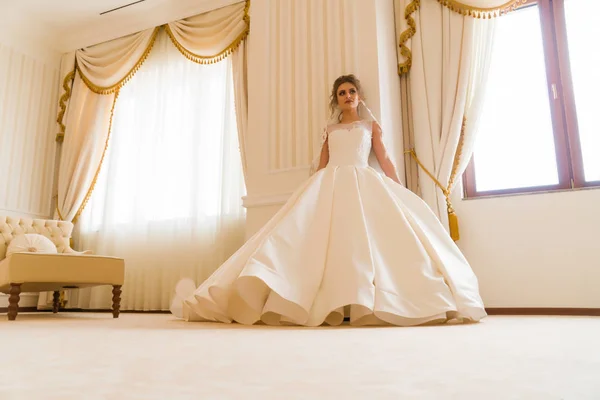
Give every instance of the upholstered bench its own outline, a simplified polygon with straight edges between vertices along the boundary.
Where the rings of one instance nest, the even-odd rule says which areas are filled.
[[[72,223],[63,221],[0,217],[0,292],[9,294],[8,320],[16,320],[21,292],[54,292],[53,301],[53,312],[58,312],[60,291],[69,288],[82,288],[101,285],[113,285],[112,311],[114,319],[119,317],[121,287],[124,281],[124,260],[120,258],[86,254],[82,254],[71,249],[70,242],[73,227]],[[56,253],[43,253],[34,248],[6,255],[12,240],[26,234],[37,234],[48,238],[56,247]]]

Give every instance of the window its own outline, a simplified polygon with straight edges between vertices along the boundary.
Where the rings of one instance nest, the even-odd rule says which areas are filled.
[[[142,226],[152,223],[165,223],[199,224],[206,227],[224,218],[241,220],[245,214],[240,202],[245,190],[238,141],[234,102],[233,80],[230,57],[212,65],[199,65],[184,58],[165,35],[160,34],[148,58],[137,73],[121,90],[115,107],[109,146],[93,193],[83,215],[82,226],[91,231],[109,227]]]
[[[463,178],[467,197],[600,186],[600,103],[597,99],[600,92],[600,75],[596,70],[600,62],[600,55],[590,45],[600,34],[600,25],[597,21],[600,10],[600,0],[529,0],[521,8],[500,18],[497,22],[497,33],[492,55],[485,101],[482,111],[473,157]]]

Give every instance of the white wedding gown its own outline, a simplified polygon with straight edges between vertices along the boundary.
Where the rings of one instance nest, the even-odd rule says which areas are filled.
[[[479,293],[477,279],[465,258],[431,210],[418,196],[368,166],[368,159],[371,148],[371,122],[333,125],[328,130],[330,159],[327,167],[319,171],[306,181],[271,220],[190,295],[174,299],[173,313],[189,321],[214,321],[253,324],[318,326],[323,324],[340,325],[347,316],[352,325],[396,325],[405,326],[442,322],[454,319],[465,322],[478,321],[486,315]]]

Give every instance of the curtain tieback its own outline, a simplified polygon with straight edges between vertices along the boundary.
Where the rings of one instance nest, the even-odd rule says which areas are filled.
[[[419,159],[414,149],[404,151],[405,154],[410,154],[412,157],[428,176],[433,180],[436,185],[442,192],[445,197],[446,201],[449,225],[450,236],[454,241],[458,241],[460,239],[460,235],[458,222],[458,218],[453,208],[450,198],[451,190],[451,186],[445,187],[441,184],[439,180],[425,167]]]

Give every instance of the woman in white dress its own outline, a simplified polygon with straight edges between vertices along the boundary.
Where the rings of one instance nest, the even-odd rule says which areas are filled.
[[[346,316],[352,325],[392,325],[407,326],[450,321],[475,322],[486,316],[476,277],[465,258],[426,203],[400,184],[395,168],[385,149],[379,124],[364,115],[360,82],[352,75],[338,77],[333,86],[331,102],[333,120],[324,131],[322,148],[316,172],[298,189],[272,219],[192,293],[185,293],[185,284],[181,282],[171,308],[174,314],[190,321],[213,321],[251,324],[319,326],[323,324],[340,325]],[[372,151],[385,176],[368,165]]]

